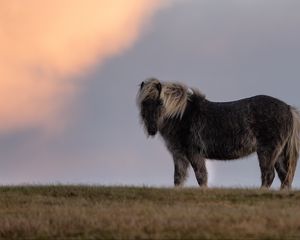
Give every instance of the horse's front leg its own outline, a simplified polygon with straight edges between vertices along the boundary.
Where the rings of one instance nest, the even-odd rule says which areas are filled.
[[[175,152],[173,152],[174,168],[174,185],[177,186],[182,186],[187,176],[187,171],[189,166],[189,162],[185,155],[181,153]]]
[[[205,158],[202,157],[197,154],[193,155],[189,159],[195,173],[196,178],[198,183],[200,187],[207,187],[207,179],[208,179],[207,175],[207,171],[205,162]]]

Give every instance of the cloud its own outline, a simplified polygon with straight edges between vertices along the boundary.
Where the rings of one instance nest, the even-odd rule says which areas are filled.
[[[160,0],[86,0],[27,0],[26,3],[20,0],[0,1],[0,53],[0,133],[14,131],[19,129],[40,127],[45,130],[50,130],[62,127],[67,114],[63,114],[78,88],[78,84],[72,77],[88,68],[94,63],[100,63],[107,58],[120,53],[127,48],[131,46],[138,36],[144,23],[161,4]]]

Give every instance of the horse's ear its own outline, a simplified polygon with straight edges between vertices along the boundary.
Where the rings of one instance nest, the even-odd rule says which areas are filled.
[[[159,93],[159,97],[160,96],[162,88],[161,83],[157,83],[156,86],[157,89]]]
[[[144,84],[144,83],[143,81],[140,85],[140,90],[143,88]]]

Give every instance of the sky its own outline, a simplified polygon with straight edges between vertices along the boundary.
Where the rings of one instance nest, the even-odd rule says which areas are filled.
[[[267,94],[281,99],[291,105],[300,107],[299,91],[300,87],[300,14],[300,2],[296,0],[221,0],[94,0],[26,1],[26,5],[20,0],[0,2],[0,52],[0,157],[0,184],[80,184],[158,186],[173,186],[173,162],[160,137],[147,138],[139,122],[138,110],[135,101],[139,83],[150,76],[166,81],[178,81],[200,89],[211,101],[229,101],[260,94]],[[260,187],[260,172],[257,158],[254,154],[244,159],[231,161],[207,161],[209,177],[208,185],[228,187]],[[194,175],[191,169],[185,186],[197,186]],[[292,186],[300,189],[300,168],[299,166]],[[277,176],[272,186],[279,187]]]

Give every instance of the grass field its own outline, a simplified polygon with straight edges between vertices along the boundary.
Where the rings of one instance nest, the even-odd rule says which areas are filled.
[[[258,239],[300,239],[300,191],[273,191],[246,189],[209,189],[187,188],[178,189],[168,188],[105,187],[91,186],[31,186],[9,187],[2,186],[0,190],[0,238],[15,239],[109,239]]]

